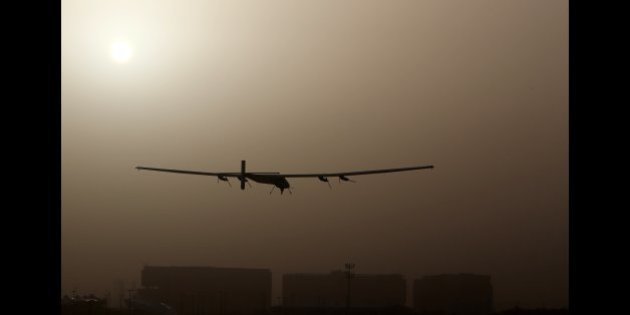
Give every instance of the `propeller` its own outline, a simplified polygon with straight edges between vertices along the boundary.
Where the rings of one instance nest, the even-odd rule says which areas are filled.
[[[343,175],[340,175],[339,178],[340,183],[342,180],[345,181],[349,181],[353,183],[357,182],[355,181],[350,179]]]
[[[218,177],[217,175],[217,183],[219,183],[219,181],[223,181],[227,182],[230,187],[232,187],[230,182],[228,178],[224,176],[219,175]]]
[[[322,176],[318,176],[318,179],[323,182],[326,182],[328,185],[331,190],[332,188],[332,187],[328,179],[326,178],[328,177]]]

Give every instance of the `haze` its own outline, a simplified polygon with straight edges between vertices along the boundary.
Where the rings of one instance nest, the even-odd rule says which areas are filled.
[[[62,4],[62,292],[106,293],[120,280],[137,287],[143,264],[270,268],[273,273],[273,303],[277,302],[283,272],[329,272],[352,260],[360,273],[401,273],[410,281],[423,275],[466,272],[492,275],[496,310],[512,307],[565,307],[568,303],[568,2],[559,0],[495,1],[298,1],[65,0]],[[333,190],[317,180],[292,179],[293,195],[269,195],[270,186],[256,184],[245,192],[211,178],[135,171],[137,165],[215,171],[238,171],[243,158],[251,171],[325,172],[435,164],[434,170],[353,178],[357,184],[332,182]],[[133,51],[123,63],[112,59],[111,46],[122,41]]]

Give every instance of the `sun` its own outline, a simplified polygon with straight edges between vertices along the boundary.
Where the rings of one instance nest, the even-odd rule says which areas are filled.
[[[130,60],[133,54],[133,50],[129,44],[125,42],[115,42],[111,47],[111,55],[114,61],[118,63],[125,63]]]

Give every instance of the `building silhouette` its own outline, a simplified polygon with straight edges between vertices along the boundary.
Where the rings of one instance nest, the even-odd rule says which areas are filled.
[[[331,308],[340,307],[346,307],[348,302],[352,308],[404,306],[406,298],[406,282],[402,275],[394,274],[381,275],[377,274],[355,274],[350,281],[351,288],[349,301],[348,298],[348,279],[345,271],[333,271],[327,274],[283,274],[283,307]]]
[[[493,312],[493,293],[490,276],[484,275],[462,274],[446,274],[442,275],[425,276],[421,279],[414,280],[413,291],[413,299],[414,309],[422,314],[484,315],[489,314]]]
[[[219,314],[258,314],[270,310],[271,296],[271,271],[266,269],[221,268],[211,267],[169,267],[145,266],[142,271],[141,278],[142,288],[137,290],[137,297],[142,300],[165,304],[174,308],[178,315]]]

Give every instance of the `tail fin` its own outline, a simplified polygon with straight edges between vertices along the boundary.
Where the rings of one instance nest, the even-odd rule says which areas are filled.
[[[246,177],[245,179],[246,166],[246,162],[247,161],[243,160],[241,162],[241,180],[240,187],[241,185],[241,190],[244,190],[245,188],[245,183]]]

